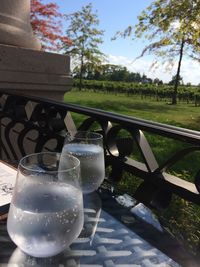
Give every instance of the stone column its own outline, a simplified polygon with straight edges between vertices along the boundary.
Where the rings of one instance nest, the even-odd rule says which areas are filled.
[[[63,55],[41,51],[41,46],[37,39],[34,37],[30,22],[30,0],[0,0],[0,89],[5,90],[8,92],[13,92],[58,100],[62,100],[64,93],[71,89],[72,79],[70,75],[70,58]]]
[[[0,44],[10,45],[22,47],[32,49],[40,50],[41,46],[37,39],[33,35],[32,29],[30,23],[30,0],[0,0]]]

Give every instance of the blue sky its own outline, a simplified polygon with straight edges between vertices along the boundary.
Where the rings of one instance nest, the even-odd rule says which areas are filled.
[[[81,7],[91,2],[93,6],[93,9],[97,11],[98,16],[100,23],[99,28],[105,31],[104,34],[104,42],[101,48],[105,54],[123,55],[127,57],[133,57],[138,55],[139,51],[141,51],[141,44],[134,48],[133,41],[132,43],[128,40],[119,39],[115,41],[111,41],[111,37],[119,30],[125,29],[128,25],[137,23],[137,15],[152,1],[148,0],[137,1],[131,0],[101,0],[89,1],[85,0],[79,1],[68,1],[67,3],[62,0],[55,1],[58,3],[62,12],[66,13],[70,13],[81,9]]]
[[[156,70],[150,70],[150,67],[153,62],[153,56],[146,56],[136,61],[133,60],[138,56],[139,56],[146,44],[149,44],[144,40],[133,41],[130,39],[123,39],[119,38],[115,41],[111,41],[111,39],[117,31],[125,29],[128,25],[133,25],[137,23],[137,17],[153,0],[95,0],[92,1],[88,0],[76,0],[72,1],[60,0],[54,0],[59,5],[61,13],[68,14],[80,10],[85,5],[91,2],[93,6],[93,10],[97,10],[97,14],[100,21],[99,28],[105,31],[103,39],[104,39],[104,43],[100,47],[102,52],[106,54],[110,63],[123,65],[127,67],[130,71],[143,73],[152,78],[159,78],[166,82],[170,80],[175,73],[175,68],[171,72],[167,72],[165,66],[161,66]],[[200,79],[199,75],[200,71],[200,64],[188,59],[184,59],[182,66],[182,70],[181,74],[185,83],[190,82],[194,84],[200,84]],[[52,2],[53,0],[44,0],[44,2]],[[191,71],[191,67],[193,67],[193,71]]]

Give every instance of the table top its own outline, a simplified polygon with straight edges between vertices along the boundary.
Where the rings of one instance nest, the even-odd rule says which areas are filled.
[[[191,262],[195,266],[192,258],[179,247],[177,243],[170,239],[162,228],[157,227],[154,223],[145,222],[138,217],[138,211],[134,214],[130,212],[130,207],[133,203],[129,203],[127,208],[118,203],[123,200],[123,196],[116,198],[106,189],[102,189],[97,193],[84,196],[84,214],[85,216],[84,227],[78,239],[74,241],[72,245],[62,253],[54,257],[48,258],[35,258],[27,255],[20,251],[9,238],[6,228],[6,221],[0,223],[0,266],[19,266],[68,266],[72,267],[77,266],[87,267],[91,266],[96,267],[104,266],[108,267],[155,266],[175,266],[191,266]],[[144,214],[148,209],[140,208],[140,212]],[[131,208],[132,212],[138,205],[133,204],[136,206]],[[164,244],[163,248],[160,244]]]

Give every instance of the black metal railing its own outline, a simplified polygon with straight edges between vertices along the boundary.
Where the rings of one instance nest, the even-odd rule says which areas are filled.
[[[30,153],[48,150],[51,151],[61,151],[63,144],[66,132],[77,130],[93,130],[102,133],[104,137],[105,159],[108,172],[108,179],[114,183],[121,180],[125,171],[143,180],[135,191],[135,197],[146,204],[156,207],[168,207],[173,193],[185,199],[200,205],[200,180],[199,170],[194,170],[193,165],[189,166],[194,176],[189,178],[192,181],[187,181],[182,173],[181,178],[171,173],[169,169],[191,154],[197,153],[197,156],[193,158],[198,162],[198,152],[200,149],[200,132],[168,125],[116,114],[96,109],[70,104],[66,104],[33,97],[11,94],[1,91],[0,100],[0,132],[1,136],[0,140],[1,144],[0,155],[1,159],[16,165],[21,157]],[[150,145],[151,138],[159,140],[164,137],[169,144],[174,142],[179,144],[174,152],[171,151],[169,155],[165,155],[162,162],[156,159],[155,148]],[[162,148],[162,141],[159,145],[160,152],[165,154],[165,147]]]

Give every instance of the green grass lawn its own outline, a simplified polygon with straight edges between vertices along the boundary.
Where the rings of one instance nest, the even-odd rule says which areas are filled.
[[[191,104],[181,103],[174,105],[169,104],[166,102],[158,102],[150,98],[143,99],[139,96],[128,96],[124,94],[107,94],[98,92],[86,91],[73,90],[65,94],[65,101],[69,103],[79,104],[79,105],[96,108],[117,113],[158,122],[192,129],[196,130],[200,130],[200,116],[199,111],[200,107],[196,107]],[[146,135],[158,162],[160,163],[164,162],[167,156],[173,154],[179,149],[183,148],[185,144],[182,142],[173,141],[163,137],[159,137],[155,135],[150,135],[145,133]],[[185,158],[185,160],[174,166],[173,171],[181,174],[189,171],[188,178],[192,180],[200,165],[200,154],[199,156],[199,160],[196,159],[198,152]],[[79,115],[75,115],[74,120],[75,118],[77,124],[81,123],[83,116]],[[192,168],[192,173],[190,172]]]
[[[91,107],[126,115],[158,122],[196,130],[200,130],[200,116],[199,111],[200,107],[196,107],[191,104],[181,103],[174,105],[169,104],[166,102],[158,102],[150,98],[143,99],[139,96],[128,96],[124,94],[115,95],[115,94],[87,91],[72,90],[72,91],[65,94],[65,102],[72,103],[84,106]],[[179,142],[174,140],[170,140],[166,138],[148,134],[145,133],[151,146],[157,160],[160,163],[164,162],[167,156],[174,153],[185,146],[184,142]],[[185,158],[183,162],[178,163],[172,170],[181,174],[189,171],[189,179],[195,175],[200,165],[200,158],[196,160],[198,152]],[[83,116],[79,115],[75,115],[74,120],[75,118],[77,124],[81,123]],[[191,169],[191,163],[193,166]],[[192,173],[190,172],[192,168]]]
[[[65,94],[65,102],[96,108],[117,113],[158,122],[196,130],[200,130],[200,107],[195,107],[191,104],[178,103],[177,105],[171,105],[166,102],[158,102],[149,98],[143,99],[139,96],[131,96],[129,97],[123,94],[117,94],[119,95],[100,93],[98,92],[73,90]],[[159,216],[166,226],[181,240],[195,253],[195,252],[200,240],[200,232],[199,228],[200,222],[200,207],[181,199],[178,197],[173,197],[170,207],[159,214]],[[163,162],[166,158],[168,154],[170,155],[178,149],[182,148],[184,144],[177,142],[172,142],[165,138],[148,135],[148,140],[159,163]],[[175,166],[173,170],[178,176],[193,180],[195,174],[200,168],[200,157],[199,152],[190,156]],[[127,176],[126,177],[121,184],[124,189],[130,193],[134,184],[133,177]],[[82,116],[75,117],[76,122],[81,122]]]
[[[171,105],[166,102],[158,102],[154,100],[148,99],[143,99],[139,96],[127,96],[123,94],[113,95],[115,94],[106,94],[89,91],[83,91],[73,90],[65,94],[65,101],[67,102],[100,109],[135,117],[178,126],[198,130],[200,130],[200,115],[199,111],[200,107],[195,107],[192,104],[180,103],[176,105]]]

